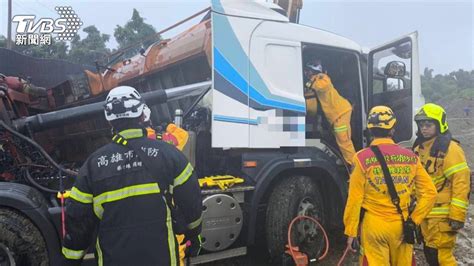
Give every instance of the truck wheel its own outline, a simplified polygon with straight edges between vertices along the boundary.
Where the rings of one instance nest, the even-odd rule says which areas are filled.
[[[18,213],[9,209],[0,208],[0,266],[14,265],[18,266],[29,265],[49,265],[47,251],[45,243],[41,234],[35,225],[30,220]]]
[[[275,261],[279,261],[283,256],[287,242],[288,227],[293,218],[300,215],[314,217],[324,225],[324,218],[323,203],[319,188],[316,182],[309,177],[303,176],[293,176],[284,180],[277,185],[272,192],[269,199],[266,215],[266,233],[267,245],[270,255]],[[305,220],[296,222],[292,230],[292,245],[298,246],[301,251],[309,255],[309,258],[317,258],[325,246],[324,238],[320,229],[310,221]]]

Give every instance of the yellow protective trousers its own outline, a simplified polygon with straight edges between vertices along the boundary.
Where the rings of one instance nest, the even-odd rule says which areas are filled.
[[[361,255],[364,256],[369,266],[380,266],[389,265],[394,266],[398,265],[403,266],[412,265],[413,245],[408,244],[403,242],[403,227],[401,217],[399,221],[389,221],[369,212],[365,212],[361,229]],[[361,266],[363,260],[361,258]]]
[[[351,115],[352,111],[350,110],[343,114],[334,121],[333,128],[336,141],[342,154],[344,159],[348,164],[353,165],[353,159],[356,152],[351,138]]]
[[[426,218],[421,224],[422,233],[423,235],[425,244],[424,251],[427,262],[431,265],[449,266],[453,265],[457,265],[457,263],[453,253],[456,241],[456,236],[457,232],[453,230],[448,223],[448,219],[444,218]]]

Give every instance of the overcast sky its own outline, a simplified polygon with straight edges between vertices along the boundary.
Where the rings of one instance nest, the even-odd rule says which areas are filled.
[[[457,69],[474,70],[474,23],[473,19],[474,7],[474,0],[434,1],[419,0],[411,1],[376,0],[368,1],[338,0],[304,0],[300,23],[336,33],[354,40],[363,46],[369,48],[374,47],[401,36],[414,31],[419,31],[419,43],[421,71],[424,67],[434,68],[435,73],[448,73]],[[210,1],[196,0],[143,0],[139,1],[119,0],[64,0],[60,1],[46,0],[13,0],[13,14],[33,14],[39,17],[48,17],[57,18],[58,14],[54,11],[54,7],[68,5],[72,7],[84,23],[84,27],[90,25],[95,25],[103,33],[113,35],[113,31],[116,25],[124,25],[131,17],[133,8],[137,9],[144,18],[158,30],[162,29],[210,5]],[[7,0],[0,0],[0,34],[6,35],[7,29]],[[115,47],[116,43],[113,36],[107,46]],[[172,32],[164,37],[169,37],[184,29],[182,28]]]

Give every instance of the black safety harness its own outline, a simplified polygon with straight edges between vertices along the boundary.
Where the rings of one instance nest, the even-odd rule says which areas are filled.
[[[444,159],[447,153],[450,144],[452,140],[458,143],[460,142],[453,138],[449,130],[444,133],[437,136],[430,150],[430,156],[435,158],[434,162],[428,160],[424,166],[425,170],[429,171],[429,167],[434,163],[434,169],[437,169],[438,165],[438,159]],[[412,148],[414,151],[417,147],[422,146],[423,142],[427,141],[427,139],[423,138],[418,132],[418,136],[413,145]],[[448,178],[445,176],[442,186],[436,191],[439,192],[443,190],[447,184]]]

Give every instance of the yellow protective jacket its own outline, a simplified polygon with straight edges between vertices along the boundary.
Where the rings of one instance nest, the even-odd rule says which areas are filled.
[[[419,155],[421,162],[431,177],[438,191],[438,194],[435,205],[427,217],[430,218],[447,218],[459,221],[464,223],[469,204],[470,180],[470,171],[465,158],[464,152],[458,143],[451,140],[447,151],[444,156],[431,156],[430,151],[435,140],[434,138],[423,143],[415,148],[415,152]]]
[[[184,147],[187,143],[188,142],[189,134],[187,131],[173,123],[171,123],[167,126],[166,131],[166,133],[172,134],[178,141],[178,143],[176,147],[181,151],[185,148]]]
[[[187,144],[189,136],[189,133],[185,130],[179,127],[173,123],[170,123],[167,127],[165,132],[161,134],[157,134],[157,133],[153,128],[149,127],[146,128],[148,136],[148,138],[155,139],[159,139],[174,145],[181,151],[183,150],[185,145]]]
[[[311,87],[316,93],[320,103],[323,111],[330,124],[333,125],[336,120],[344,114],[348,112],[352,111],[352,107],[348,100],[341,96],[338,92],[334,87],[329,76],[325,74],[318,74],[311,77]]]
[[[401,217],[391,200],[381,167],[374,154],[370,148],[365,148],[357,153],[353,158],[354,168],[350,177],[349,192],[344,215],[345,234],[350,237],[357,237],[361,208],[372,214],[380,217],[384,220],[389,222],[396,221],[401,221]],[[413,152],[394,143],[392,139],[388,138],[377,138],[370,145],[377,145],[384,155],[396,189],[400,198],[400,204],[405,220],[408,215],[408,208],[410,204],[410,196],[415,184],[418,190],[417,197],[417,205],[411,216],[412,220],[418,225],[432,208],[436,198],[436,190],[429,175],[424,169],[419,159]]]

